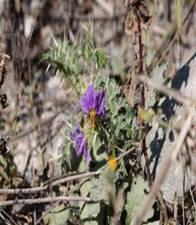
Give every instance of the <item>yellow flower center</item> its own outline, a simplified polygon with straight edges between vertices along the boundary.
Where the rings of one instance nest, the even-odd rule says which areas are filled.
[[[93,108],[93,110],[90,110],[89,117],[90,115],[90,122],[92,129],[95,129],[95,120],[96,112]]]
[[[115,157],[116,156],[110,155],[108,158],[108,166],[110,170],[114,172],[116,170],[117,166],[117,161]]]

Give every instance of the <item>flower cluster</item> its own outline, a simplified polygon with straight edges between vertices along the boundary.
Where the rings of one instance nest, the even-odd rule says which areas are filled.
[[[80,101],[80,105],[83,113],[87,116],[90,121],[90,126],[91,124],[92,129],[95,129],[95,120],[97,116],[100,117],[105,116],[105,93],[106,92],[102,91],[97,92],[92,84],[90,84],[86,92],[81,96]],[[86,159],[87,162],[90,162],[91,159],[90,152],[87,147],[87,142],[84,134],[81,130],[81,126],[77,126],[73,134],[71,134],[71,138],[74,142],[74,148],[76,151],[77,155],[84,155]]]

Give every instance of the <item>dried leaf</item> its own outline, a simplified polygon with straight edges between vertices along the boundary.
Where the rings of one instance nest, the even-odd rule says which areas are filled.
[[[130,71],[129,73],[129,77],[125,86],[124,87],[123,91],[127,100],[127,101],[132,108],[134,108],[134,107],[138,101],[139,99],[139,92],[137,90],[139,83],[139,82],[134,72],[135,71]]]
[[[131,11],[130,10],[127,14],[125,21],[125,31],[128,36],[132,36],[130,35],[133,34],[135,29],[135,19]]]

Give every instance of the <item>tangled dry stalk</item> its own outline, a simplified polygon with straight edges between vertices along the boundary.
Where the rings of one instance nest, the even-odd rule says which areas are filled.
[[[133,224],[137,225],[141,224],[148,210],[152,205],[155,198],[160,189],[160,187],[167,175],[168,171],[169,171],[171,166],[174,161],[176,161],[178,156],[181,152],[184,141],[186,139],[187,135],[190,130],[192,125],[196,122],[192,120],[196,114],[196,101],[195,99],[191,99],[185,96],[180,92],[175,90],[170,89],[163,85],[161,85],[146,77],[147,76],[141,76],[140,80],[156,90],[165,94],[173,98],[180,103],[185,107],[187,111],[187,115],[177,139],[175,143],[175,147],[173,151],[171,151],[164,156],[163,157],[164,160],[161,163],[160,167],[160,171],[153,182],[149,193],[142,204],[141,208],[140,209],[135,216]]]

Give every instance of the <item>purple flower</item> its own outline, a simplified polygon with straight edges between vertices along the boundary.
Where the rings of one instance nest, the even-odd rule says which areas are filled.
[[[96,92],[93,85],[91,83],[88,88],[86,92],[80,99],[80,103],[83,113],[89,116],[91,124],[93,129],[95,128],[95,116],[105,116],[105,92],[103,91]]]
[[[74,142],[74,147],[76,151],[76,153],[79,157],[79,155],[84,155],[88,163],[89,162],[91,161],[91,158],[89,150],[87,148],[87,142],[83,132],[80,130],[80,126],[78,125],[75,130],[74,133],[71,134],[71,138]]]

